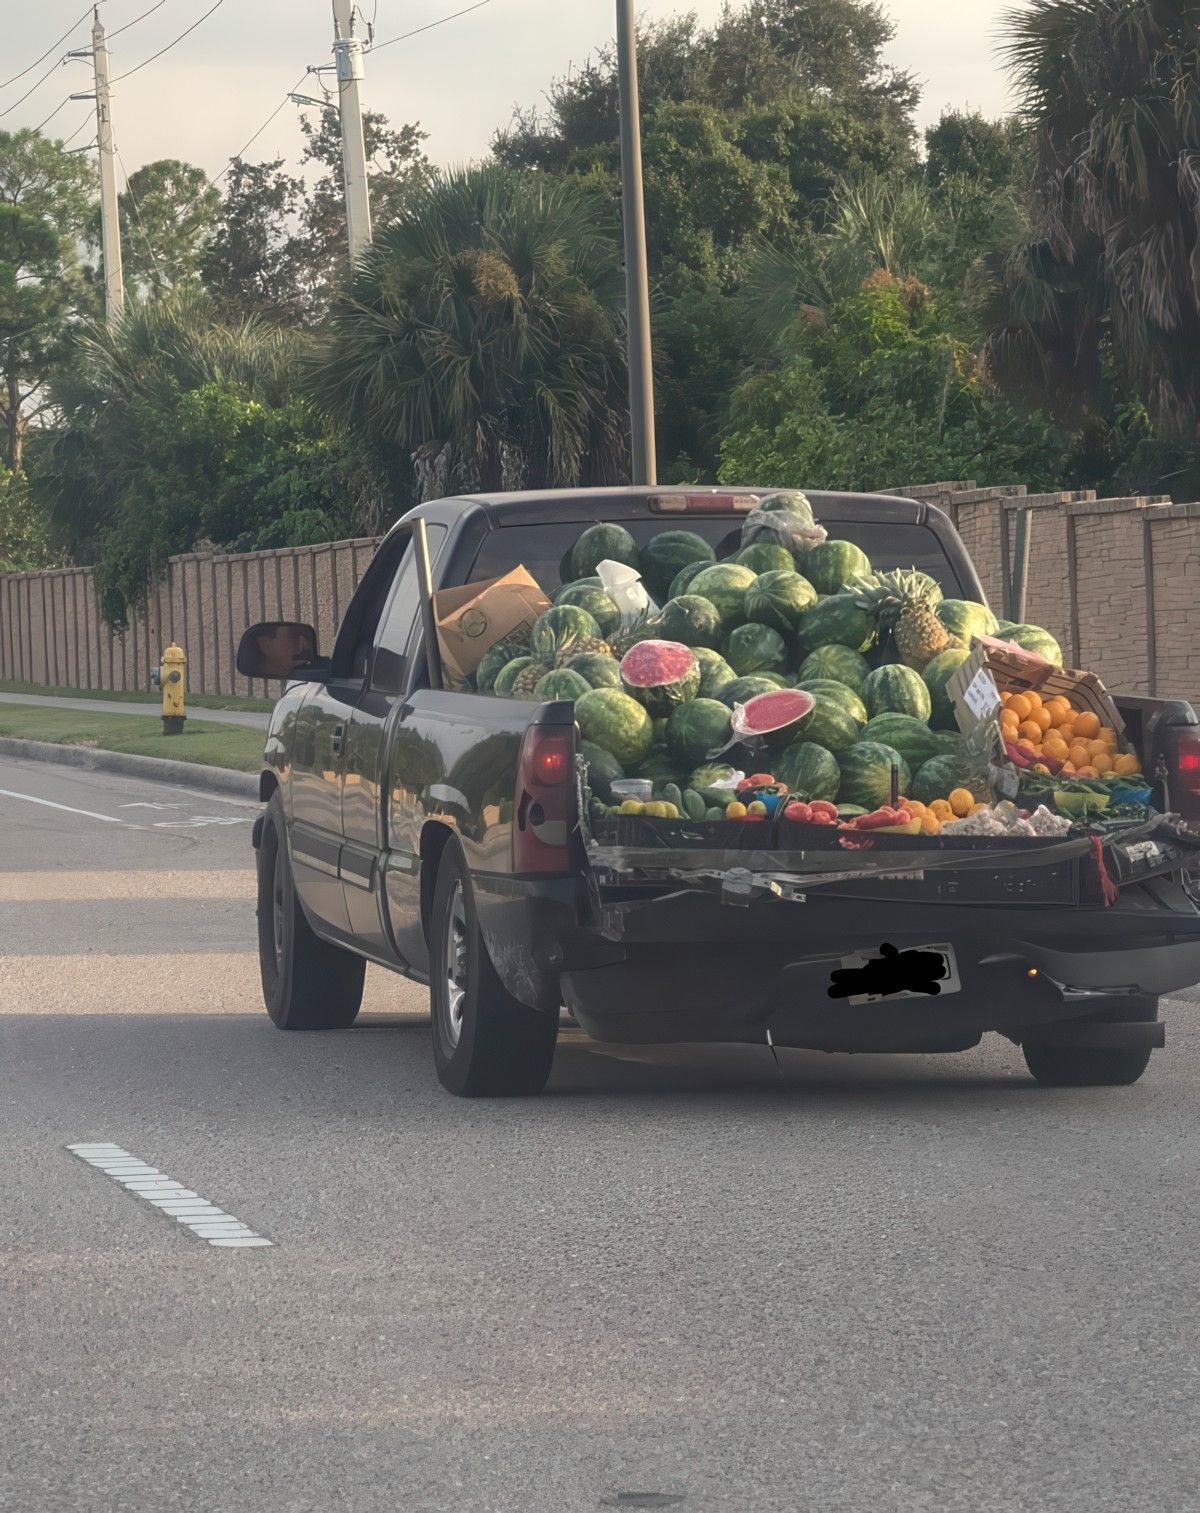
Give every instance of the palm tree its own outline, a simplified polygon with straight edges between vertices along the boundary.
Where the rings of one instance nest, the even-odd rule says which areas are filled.
[[[422,499],[452,488],[473,490],[614,481],[625,474],[621,261],[612,215],[603,200],[586,184],[485,166],[443,173],[417,191],[365,254],[346,293],[336,302],[312,369],[312,390],[336,418],[411,464]]]
[[[1200,411],[1200,103],[1200,43],[1193,0],[1026,0],[1009,14],[1007,54],[1039,145],[1036,185],[1040,226],[1003,267],[997,326],[990,344],[991,363],[1001,377],[1031,387],[1064,413],[1098,383],[1109,354],[1164,428],[1183,433],[1195,427]]]

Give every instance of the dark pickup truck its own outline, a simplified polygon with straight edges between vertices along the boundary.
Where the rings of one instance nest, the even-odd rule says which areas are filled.
[[[1200,981],[1200,896],[1192,875],[1200,844],[1183,825],[1160,818],[1118,842],[1087,836],[930,855],[785,851],[638,850],[592,833],[572,703],[543,704],[430,687],[413,522],[423,518],[435,588],[491,579],[522,563],[551,595],[564,554],[591,521],[620,521],[639,542],[684,523],[729,555],[755,492],[637,488],[455,498],[421,505],[390,531],[353,597],[329,657],[319,659],[312,628],[288,624],[252,627],[238,655],[243,673],[287,680],[267,737],[260,790],[266,809],[255,826],[261,975],[269,1016],[283,1030],[348,1027],[360,1006],[367,960],[431,986],[434,1063],[444,1087],[463,1096],[536,1093],[549,1073],[563,1007],[592,1038],[620,1042],[747,1042],[848,1052],[961,1052],[996,1030],[1021,1046],[1034,1077],[1052,1084],[1133,1083],[1164,1040],[1159,997]],[[829,534],[857,541],[878,568],[914,565],[938,578],[948,596],[984,600],[977,574],[948,518],[934,507],[891,496],[810,494]],[[1165,806],[1190,823],[1200,816],[1200,728],[1188,703],[1131,697],[1116,700]],[[845,975],[884,960],[882,948],[945,965],[938,991],[850,993]]]

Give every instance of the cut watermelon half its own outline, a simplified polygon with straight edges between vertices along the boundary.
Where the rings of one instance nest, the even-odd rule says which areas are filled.
[[[799,725],[815,708],[816,700],[811,694],[799,689],[779,689],[757,695],[745,703],[734,705],[732,724],[734,735],[744,740],[759,739],[772,746],[785,746],[791,743]]]
[[[669,716],[673,709],[694,699],[698,691],[700,679],[700,665],[692,649],[680,643],[658,640],[649,640],[634,644],[621,661],[620,675],[625,690],[645,706],[654,718]]]

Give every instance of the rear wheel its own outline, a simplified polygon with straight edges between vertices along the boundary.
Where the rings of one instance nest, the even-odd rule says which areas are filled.
[[[1137,1082],[1146,1070],[1151,1056],[1151,1049],[1076,1049],[1029,1044],[1022,1047],[1028,1070],[1040,1084],[1059,1087],[1124,1086]]]
[[[268,805],[258,857],[258,901],[257,910],[260,968],[264,999],[270,1019],[278,1027],[288,1031],[341,1029],[352,1025],[361,1004],[364,986],[365,960],[322,940],[312,931],[296,894],[288,850],[283,805],[277,792]]]
[[[520,1002],[507,992],[491,961],[479,928],[470,881],[461,855],[453,844],[443,854],[433,898],[430,946],[431,1011],[434,1057],[439,1080],[448,1091],[460,1096],[523,1096],[541,1092],[550,1074],[558,1031],[558,1015],[541,1012]]]

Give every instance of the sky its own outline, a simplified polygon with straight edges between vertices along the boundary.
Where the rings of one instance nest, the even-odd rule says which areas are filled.
[[[143,162],[171,156],[199,164],[211,177],[221,171],[296,84],[306,66],[329,63],[332,28],[330,0],[225,0],[177,46],[114,87],[114,133],[122,162],[130,173]],[[375,52],[366,62],[363,105],[382,111],[395,123],[417,120],[430,135],[425,150],[439,164],[457,163],[486,153],[492,132],[510,118],[514,106],[539,103],[549,82],[612,36],[614,0],[489,0],[480,10]],[[1012,105],[995,55],[998,25],[1009,0],[883,0],[898,30],[889,61],[916,73],[923,86],[920,124],[932,123],[948,105],[1001,114]],[[71,93],[84,91],[92,83],[87,60],[54,66],[63,51],[90,45],[90,18],[83,20],[84,0],[0,0],[0,83],[23,69],[78,20],[77,28],[35,69],[0,91],[0,129],[39,125]],[[101,14],[110,36],[113,78],[147,60],[205,14],[214,0],[164,0],[120,36],[111,35],[154,5],[154,0],[101,0]],[[446,17],[472,0],[358,0],[368,20],[374,11],[376,44]],[[286,101],[246,157],[299,157],[298,107]],[[92,134],[87,102],[71,101],[53,116],[45,130],[86,145]],[[638,15],[655,20],[690,9],[709,23],[720,13],[721,0],[643,0]],[[49,70],[49,76],[20,104],[20,97]],[[301,90],[319,94],[312,79]]]

